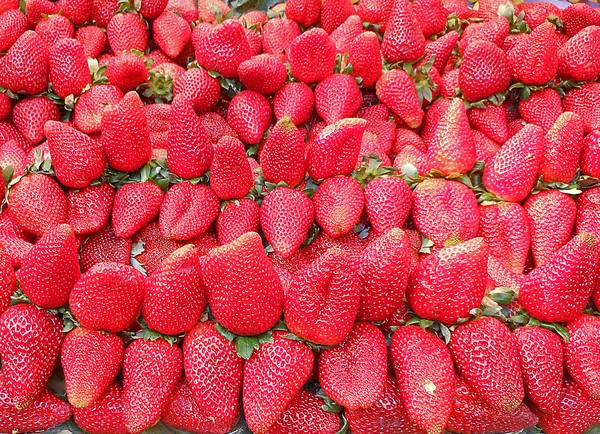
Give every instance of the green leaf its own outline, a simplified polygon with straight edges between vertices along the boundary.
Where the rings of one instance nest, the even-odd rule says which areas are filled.
[[[236,337],[236,335],[223,327],[220,323],[215,323],[215,328],[227,341],[232,342]]]
[[[254,350],[258,350],[260,345],[258,340],[256,337],[238,336],[235,340],[235,346],[237,354],[244,359],[247,360],[250,358]]]

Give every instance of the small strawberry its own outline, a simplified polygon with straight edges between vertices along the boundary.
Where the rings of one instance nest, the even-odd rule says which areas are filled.
[[[81,95],[75,105],[73,112],[73,121],[76,128],[87,134],[97,133],[101,131],[101,122],[103,115],[122,100],[123,94],[118,87],[110,85],[95,85]]]
[[[149,32],[140,15],[133,13],[120,13],[112,16],[106,27],[108,43],[113,53],[117,54],[123,51],[136,50],[143,52],[148,44]]]
[[[299,80],[307,84],[319,82],[331,75],[334,69],[337,50],[334,43],[324,29],[317,28],[313,28],[296,37],[292,42],[288,49],[287,53],[292,75]],[[339,14],[339,9],[335,11]]]
[[[425,38],[429,38],[444,31],[446,27],[446,22],[450,12],[445,7],[444,3],[440,0],[416,0],[413,4],[413,11],[425,37]]]
[[[222,200],[240,199],[247,194],[254,185],[253,174],[249,164],[243,143],[239,140],[233,137],[225,136],[214,146],[214,156],[210,170],[210,183],[216,195]]]
[[[382,69],[381,46],[376,33],[370,31],[359,34],[351,43],[348,53],[348,62],[353,65],[352,76],[361,79],[363,88],[370,88],[374,86],[382,73]]]
[[[287,71],[284,64],[277,56],[270,54],[263,54],[253,57],[241,63],[238,68],[238,74],[241,82],[248,89],[259,93],[263,95],[268,95],[276,93],[285,83],[287,78]]]
[[[192,101],[196,113],[202,113],[213,109],[220,98],[220,88],[219,81],[215,78],[210,76],[206,69],[200,68],[192,68],[188,70],[182,75],[175,80],[173,91],[175,96],[181,95]]]
[[[456,45],[459,37],[458,33],[453,30],[433,41],[428,41],[425,47],[426,59],[433,58],[433,67],[440,72],[445,71],[449,60]]]
[[[315,214],[316,220],[325,232],[332,237],[336,238],[350,232],[354,226],[358,223],[363,211],[365,203],[365,195],[359,183],[351,177],[343,176],[325,179],[314,194],[312,199],[315,210]]]
[[[210,139],[213,144],[217,143],[222,137],[229,136],[237,138],[238,135],[231,127],[221,115],[215,112],[206,112],[199,115],[201,122],[205,129]]]
[[[216,229],[220,245],[229,244],[242,235],[248,232],[258,232],[260,225],[259,219],[260,211],[260,207],[252,200],[247,198],[243,198],[238,201],[227,202],[219,213],[216,222]]]
[[[93,25],[88,26],[80,27],[75,34],[75,38],[80,41],[84,48],[84,52],[87,58],[96,58],[103,53],[107,43],[107,36],[101,28]]]
[[[112,217],[112,224],[115,235],[122,238],[128,238],[145,226],[159,215],[164,194],[158,185],[149,181],[144,182],[128,184],[123,185],[117,192],[114,199]]]
[[[21,134],[30,145],[36,145],[43,141],[45,137],[44,128],[45,123],[50,120],[57,121],[60,119],[60,113],[58,107],[49,99],[45,97],[34,97],[21,100],[14,105],[12,112],[12,118],[14,125]]]
[[[315,87],[315,100],[316,110],[319,115],[327,124],[331,124],[345,118],[352,118],[359,108],[362,100],[361,92],[355,80],[352,76],[345,74],[333,74],[322,81]]]
[[[6,89],[14,93],[23,92],[30,95],[41,93],[47,90],[48,84],[49,62],[49,52],[47,44],[42,37],[33,31],[25,31],[10,48],[5,56],[0,59],[0,85]]]
[[[261,32],[262,38],[263,53],[275,55],[283,61],[287,61],[287,53],[292,41],[302,33],[301,29],[297,23],[291,19],[288,19],[276,17],[268,20],[264,25]]]
[[[313,111],[315,100],[313,91],[309,86],[301,82],[291,82],[284,85],[276,94],[273,100],[273,107],[275,116],[278,121],[285,117],[289,117],[292,123],[296,125],[300,125],[308,121]]]
[[[401,0],[393,3],[386,29],[382,42],[382,50],[383,56],[389,63],[404,62],[411,62],[416,60],[424,54],[425,50],[425,38],[414,11],[413,6],[408,0]]]
[[[508,128],[506,110],[504,106],[495,106],[489,102],[485,102],[485,108],[470,108],[467,112],[471,126],[475,129],[480,131],[492,140],[498,143],[503,144],[508,138]]]
[[[245,90],[236,95],[231,102],[227,114],[227,121],[236,132],[244,143],[252,145],[260,142],[264,133],[270,125],[272,115],[270,103],[264,96],[256,92],[249,90]]]
[[[73,417],[78,426],[82,429],[91,434],[128,434],[129,432],[125,426],[122,404],[122,385],[118,382],[114,382],[108,389],[105,394],[88,407],[84,408],[73,408]]]
[[[563,100],[563,107],[565,111],[573,112],[579,115],[583,122],[584,130],[587,134],[600,127],[600,111],[597,110],[595,102],[600,94],[600,83],[585,83],[579,88],[573,89],[567,93]]]
[[[477,101],[491,96],[504,91],[510,85],[511,72],[509,63],[504,51],[492,43],[485,41],[477,41],[469,44],[469,47],[465,51],[459,70],[459,85],[462,93],[468,101]],[[481,71],[486,71],[485,75],[482,75]]]
[[[49,78],[52,83],[52,87],[58,96],[64,99],[71,95],[77,96],[81,94],[83,90],[86,86],[91,85],[91,76],[83,46],[80,42],[75,39],[63,38],[56,43],[50,48],[49,57]]]
[[[119,238],[113,233],[111,225],[107,225],[98,231],[90,235],[83,244],[80,251],[80,263],[82,271],[86,272],[95,265],[101,262],[110,262],[129,265],[131,258],[132,242],[131,238]]]
[[[145,65],[144,60],[134,53],[124,51],[110,58],[105,74],[110,84],[116,86],[123,92],[128,92],[133,90],[148,80],[149,75]]]
[[[600,42],[597,41],[600,37],[600,28],[597,24],[583,29],[569,39],[560,50],[558,55],[559,59],[558,73],[561,78],[574,81],[586,81],[594,79],[600,72],[600,61],[597,60],[600,55]]]
[[[582,147],[580,167],[582,174],[598,178],[600,175],[600,130],[595,130],[585,136]]]
[[[176,58],[181,53],[191,37],[191,28],[185,19],[179,15],[170,11],[166,11],[152,22],[154,39],[159,48],[168,56],[172,58]]]
[[[398,69],[393,69],[381,75],[376,84],[376,89],[377,97],[390,109],[410,128],[416,128],[420,126],[424,115],[416,88],[412,79],[405,71]]]

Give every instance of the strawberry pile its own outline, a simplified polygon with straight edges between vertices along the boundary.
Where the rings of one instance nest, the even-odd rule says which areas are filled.
[[[237,11],[220,0],[3,0],[0,5],[0,200],[0,433],[34,432],[68,422],[91,434],[137,434],[159,423],[195,434],[226,434],[235,429],[258,434],[409,434],[543,432],[547,434],[581,434],[600,422],[600,75],[600,13],[583,3],[562,10],[551,4],[480,0],[474,10],[460,0],[288,0],[261,11],[240,0]]]

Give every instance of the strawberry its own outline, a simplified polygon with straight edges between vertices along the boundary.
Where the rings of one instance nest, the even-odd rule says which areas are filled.
[[[302,130],[298,130],[290,118],[286,116],[278,121],[272,128],[268,136],[263,142],[259,151],[259,155],[260,163],[263,175],[266,181],[273,183],[285,182],[288,186],[293,187],[297,186],[304,178],[306,171],[304,133]],[[289,83],[292,84],[301,84],[299,83]]]
[[[540,410],[550,413],[556,412],[559,408],[560,391],[562,387],[563,377],[563,346],[560,337],[556,334],[543,328],[535,327],[521,327],[514,331],[520,350],[520,359],[525,389],[529,398]]]
[[[309,147],[307,152],[308,172],[311,177],[316,180],[337,175],[348,175],[354,168],[359,154],[362,137],[367,125],[367,121],[356,118],[346,118],[329,125],[320,132],[313,144]]]
[[[177,345],[171,344],[164,339],[160,338],[154,341],[139,339],[133,341],[125,351],[123,362],[123,411],[126,427],[131,432],[140,432],[156,424],[169,402],[170,397],[179,383],[183,368],[182,351]]]
[[[444,31],[446,26],[447,19],[450,13],[445,7],[441,0],[416,0],[413,4],[413,11],[425,37],[425,38],[429,38]]]
[[[8,50],[24,32],[28,30],[29,28],[26,15],[20,9],[10,9],[2,12],[0,15],[0,50],[4,52]]]
[[[52,83],[53,88],[57,95],[63,99],[70,95],[78,96],[86,86],[91,85],[91,78],[86,56],[84,52],[83,45],[75,39],[62,38],[50,48],[49,57],[49,78]]]
[[[237,133],[236,133],[221,115],[215,112],[207,112],[199,115],[201,122],[205,129],[210,139],[213,144],[217,143],[224,136],[238,137]]]
[[[421,428],[429,433],[443,433],[444,429],[452,410],[454,394],[456,386],[454,368],[451,354],[443,341],[433,334],[417,326],[405,326],[400,328],[393,334],[390,349],[397,384],[401,394],[409,418]]]
[[[431,178],[419,183],[413,193],[413,207],[412,214],[415,225],[423,235],[433,241],[436,246],[440,247],[466,241],[477,236],[479,225],[479,212],[477,206],[477,200],[473,192],[463,184],[456,181],[450,181],[438,178]]]
[[[144,292],[143,275],[131,266],[117,263],[98,263],[89,269],[74,286],[69,298],[69,304],[74,316],[81,325],[92,330],[102,330],[115,333],[122,331],[128,328],[138,316]]]
[[[483,177],[483,182],[487,190],[503,200],[518,202],[525,199],[537,180],[537,172],[543,156],[544,143],[543,130],[535,125],[526,125],[515,135],[509,139],[495,155],[490,164],[485,166]]]
[[[314,28],[303,33],[295,38],[290,45],[287,53],[292,75],[300,81],[309,84],[319,82],[332,75],[334,69],[337,50],[334,43],[324,29]],[[336,13],[341,12],[336,9]]]
[[[556,74],[559,66],[559,59],[557,54],[558,46],[558,39],[556,29],[553,24],[549,22],[545,22],[534,29],[528,37],[507,52],[513,79],[526,85],[543,85],[549,82]]]
[[[14,267],[19,267],[24,257],[33,246],[32,244],[34,236],[16,226],[8,212],[6,212],[0,215],[0,244],[10,263]]]
[[[487,282],[487,246],[482,238],[474,238],[461,244],[445,247],[420,261],[413,270],[407,294],[408,303],[420,317],[449,324],[457,324],[460,319],[469,317],[470,311],[479,307],[485,294]]]
[[[313,0],[292,0],[286,3],[285,14],[288,19],[292,20],[306,28],[307,28],[313,25],[319,20],[321,9],[321,2]]]
[[[394,2],[387,0],[364,0],[357,5],[357,13],[361,18],[364,21],[378,25],[381,32],[385,31]]]
[[[381,46],[376,33],[369,31],[360,34],[351,42],[348,53],[348,62],[353,65],[352,76],[361,79],[363,88],[370,88],[374,86],[382,73],[382,69]]]
[[[149,75],[145,65],[144,60],[134,53],[128,52],[122,52],[110,58],[105,75],[111,85],[118,87],[123,92],[128,92],[133,90],[148,80]]]
[[[287,71],[285,66],[281,60],[276,56],[271,54],[261,54],[244,61],[239,66],[237,71],[241,82],[248,89],[259,93],[263,95],[268,95],[276,93],[285,83],[287,78]]]
[[[497,410],[491,407],[479,396],[475,393],[475,389],[464,379],[459,376],[456,387],[454,407],[448,422],[447,429],[457,432],[479,433],[496,432],[508,432],[517,431],[533,426],[537,423],[538,419],[525,404],[521,404],[514,409],[506,412]]]
[[[519,112],[525,121],[538,125],[546,132],[551,128],[563,112],[560,95],[553,89],[547,88],[545,89],[533,92],[527,101],[523,100],[519,101]]]
[[[309,86],[301,82],[291,82],[284,85],[276,94],[273,100],[273,107],[275,116],[278,121],[288,116],[293,124],[298,125],[305,123],[310,117],[313,111],[315,100],[313,92]]]
[[[203,276],[208,300],[211,311],[218,322],[233,333],[250,336],[266,332],[279,320],[283,307],[283,293],[281,284],[276,272],[263,249],[261,237],[257,233],[251,232],[243,235],[230,244],[211,250],[208,254],[203,270]]]
[[[25,31],[10,48],[5,56],[0,59],[0,85],[6,89],[16,93],[22,91],[30,95],[41,93],[47,90],[48,84],[49,62],[49,52],[47,44],[42,37],[33,31]]]
[[[408,0],[401,0],[403,1],[394,2],[390,14],[382,42],[382,53],[385,60],[391,63],[402,62],[411,62],[416,60],[424,54],[425,50],[425,38],[412,5]]]
[[[426,151],[427,149],[421,137],[415,132],[411,130],[403,128],[397,128],[395,136],[393,146],[391,150],[391,156],[395,156],[399,153],[406,147],[410,145],[411,146],[422,151]]]
[[[176,250],[185,244],[182,242],[168,239],[162,236],[159,227],[159,222],[155,221],[146,226],[133,236],[133,242],[138,243],[144,246],[143,252],[139,253],[135,256],[136,260],[141,264],[148,274],[151,274],[155,269],[159,267],[162,262]]]
[[[508,127],[505,106],[495,106],[489,102],[485,102],[485,108],[472,108],[467,111],[469,121],[472,127],[480,131],[492,140],[498,143],[504,143],[508,138]]]
[[[128,184],[123,185],[117,192],[114,199],[112,218],[112,225],[115,235],[122,238],[128,238],[145,226],[159,215],[164,194],[158,185],[149,181],[144,182]]]
[[[220,15],[224,18],[231,9],[224,1],[220,0],[200,0],[198,3],[198,17],[201,22],[207,22],[214,23],[218,22],[216,15]]]
[[[411,77],[405,71],[398,69],[393,69],[381,75],[376,84],[376,90],[377,96],[396,116],[410,128],[416,128],[420,126],[424,115],[415,85]]]
[[[539,3],[535,3],[521,4],[517,6],[517,12],[525,12],[524,19],[532,30],[547,21],[547,18],[553,15],[562,18],[564,11],[560,9],[552,3],[541,2]]]
[[[352,45],[354,39],[360,35],[363,31],[362,20],[358,15],[354,14],[349,16],[334,30],[330,34],[331,39],[333,40],[337,48],[337,52],[342,54],[347,53]]]
[[[116,14],[111,18],[106,27],[107,37],[109,45],[112,51],[117,54],[123,51],[133,50],[144,51],[148,43],[149,33],[148,29],[142,20],[140,15],[133,13],[123,13],[121,14]]]
[[[2,359],[1,374],[3,378],[5,393],[9,396],[5,403],[12,402],[18,411],[31,407],[35,409],[35,401],[43,396],[46,384],[52,373],[57,362],[63,337],[61,331],[62,327],[58,318],[49,312],[28,304],[17,304],[6,309],[0,318],[0,337],[2,341],[0,352]]]
[[[179,15],[170,11],[166,11],[159,16],[152,23],[154,39],[159,48],[168,56],[172,58],[176,58],[181,53],[191,37],[191,28],[185,19]]]
[[[498,260],[511,271],[522,275],[529,251],[531,240],[530,230],[527,213],[523,207],[517,203],[508,202],[479,207],[481,217],[480,221],[479,234],[484,240],[488,248],[489,254]]]
[[[44,125],[48,120],[58,121],[60,118],[60,113],[58,108],[52,101],[45,97],[35,97],[21,100],[14,105],[12,112],[12,118],[14,125],[26,141],[31,145],[36,145],[43,141],[45,137],[44,129]]]
[[[585,83],[579,88],[573,89],[567,93],[562,102],[564,110],[576,113],[580,116],[583,122],[584,130],[587,133],[591,132],[595,129],[600,128],[600,111],[597,110],[595,102],[600,94],[600,84],[596,83]]]
[[[456,31],[453,30],[433,41],[427,41],[425,48],[426,57],[425,59],[429,60],[433,57],[433,64],[432,66],[440,72],[444,72],[453,51],[457,43],[459,36]]]
[[[1,121],[7,118],[7,117],[10,113],[12,108],[12,104],[10,98],[7,97],[6,94],[2,93],[0,95],[0,121]]]
[[[329,34],[331,34],[345,22],[347,18],[355,14],[355,8],[352,2],[348,0],[327,0],[322,2],[321,11],[320,23],[323,29]]]
[[[574,4],[569,6],[562,11],[562,18],[565,34],[571,38],[581,30],[592,25],[600,25],[600,16],[594,8],[587,4]]]
[[[112,230],[111,225],[107,225],[96,232],[90,235],[81,247],[80,256],[80,263],[82,271],[85,272],[98,263],[103,262],[110,262],[128,265],[130,264],[132,246],[132,242],[131,238],[120,238],[115,235]]]
[[[272,342],[263,343],[244,364],[243,379],[243,392],[242,397],[245,416],[249,428],[252,432],[260,434],[267,432],[272,425],[276,422],[308,379],[313,368],[314,355],[310,348],[303,343],[285,338],[285,332],[278,331],[273,333]]]
[[[254,185],[253,173],[248,161],[243,143],[239,140],[233,137],[225,136],[214,146],[214,156],[210,170],[210,178],[211,186],[218,197],[222,200],[240,199],[247,194]]]
[[[202,184],[193,184],[187,181],[175,185],[168,190],[160,210],[159,220],[160,232],[164,237],[179,240],[189,240],[207,231],[218,214],[220,202],[218,198],[211,188]]]
[[[124,351],[123,341],[116,335],[90,330],[83,327],[78,327],[66,334],[61,351],[61,362],[64,371],[67,394],[70,403],[77,408],[85,408],[97,402],[109,388],[120,370]]]
[[[581,315],[566,325],[569,335],[569,340],[564,345],[565,364],[569,374],[586,396],[598,401],[600,396],[600,383],[598,380],[598,372],[600,372],[600,365],[598,361],[597,355],[600,350],[598,336],[600,336],[600,322],[596,317],[588,315]]]
[[[531,235],[531,249],[535,262],[538,267],[553,257],[557,251],[561,248],[570,240],[577,213],[577,206],[575,200],[570,196],[557,190],[547,190],[535,195],[530,196],[524,206],[527,212]]]
[[[219,213],[216,222],[216,229],[220,245],[228,244],[247,232],[258,232],[260,224],[259,221],[260,207],[252,200],[247,198],[243,198],[238,201],[227,202]]]
[[[522,402],[524,395],[523,381],[520,370],[519,357],[519,349],[515,338],[511,333],[507,326],[495,318],[483,317],[460,325],[453,332],[449,347],[458,370],[468,386],[483,400],[485,404],[500,412],[510,412],[518,409]]]
[[[596,178],[600,176],[600,131],[596,130],[585,136],[582,147],[580,168],[583,175],[588,175]]]
[[[509,63],[504,51],[492,43],[485,41],[476,41],[470,43],[464,54],[459,70],[459,86],[462,93],[467,100],[472,101],[477,101],[491,96],[504,91],[510,85],[511,72]],[[486,71],[485,75],[480,71]]]
[[[325,233],[332,237],[336,238],[350,232],[354,226],[358,223],[363,211],[365,203],[365,195],[360,184],[351,177],[343,176],[325,179],[319,186],[312,199],[315,210],[315,216],[317,221]]]
[[[173,90],[175,97],[180,94],[190,100],[194,107],[195,113],[202,113],[213,109],[219,100],[220,96],[220,88],[219,81],[215,78],[211,77],[205,69],[199,67],[187,70],[184,74],[176,79],[174,85]]]
[[[72,20],[74,24],[79,25],[83,24],[91,18],[91,9],[93,5],[93,0],[59,0],[58,5],[64,15]]]
[[[315,89],[315,100],[316,110],[319,115],[327,124],[331,124],[345,118],[352,118],[359,108],[362,100],[362,96],[360,90],[353,77],[346,74],[333,74],[320,82]]]
[[[87,134],[96,133],[101,131],[101,122],[103,115],[122,100],[123,94],[118,87],[111,85],[95,85],[81,95],[75,105],[73,112],[73,121],[76,128]]]
[[[165,9],[167,11],[176,11],[190,23],[198,19],[198,14],[197,5],[194,1],[180,0],[169,0]]]
[[[11,305],[11,297],[16,291],[16,277],[8,256],[5,252],[3,248],[0,248],[0,315]]]
[[[583,29],[569,39],[561,48],[558,54],[559,60],[558,73],[562,78],[575,81],[588,81],[597,77],[600,72],[600,61],[597,60],[600,55],[600,43],[597,41],[600,36],[600,28],[597,24]]]
[[[35,27],[36,23],[40,21],[44,15],[48,16],[53,15],[59,13],[60,9],[57,4],[47,0],[31,0],[25,4],[25,9],[28,20],[30,26]],[[18,2],[15,6],[16,10],[18,7]]]
[[[479,131],[473,129],[473,136],[475,143],[475,149],[477,157],[477,161],[482,161],[487,164],[489,164],[496,153],[500,150],[500,146],[495,142]]]
[[[84,48],[84,53],[86,57],[96,58],[103,53],[107,43],[107,37],[100,27],[90,25],[88,26],[80,27],[75,34],[75,39],[81,42]]]
[[[145,293],[142,305],[142,314],[150,329],[168,335],[176,335],[189,331],[198,321],[206,306],[201,270],[198,262],[200,255],[199,251],[195,249],[193,245],[189,244],[177,250],[162,263],[160,267],[145,279]]]
[[[67,217],[67,203],[65,195],[58,183],[48,176],[43,174],[33,174],[23,177],[12,187],[8,198],[9,204],[7,211],[14,222],[19,228],[27,231],[37,236],[42,236],[54,226],[65,222]]]
[[[345,407],[352,410],[371,407],[382,397],[385,389],[385,382],[387,367],[386,345],[384,336],[377,327],[369,323],[357,322],[352,328],[345,340],[338,346],[331,349],[324,350],[321,354],[318,365],[318,378],[323,389],[328,396]]]
[[[287,52],[293,40],[302,33],[301,29],[297,23],[291,19],[285,19],[277,17],[268,20],[264,25],[261,32],[262,38],[263,53],[276,55],[278,57],[283,61],[287,61]]]
[[[269,101],[262,95],[256,92],[249,90],[245,90],[236,95],[232,100],[229,106],[226,119],[229,124],[236,132],[244,143],[252,145],[256,144],[260,142],[264,133],[268,128],[270,124],[272,116],[271,107]]]
[[[78,426],[91,434],[129,434],[125,425],[122,406],[122,386],[119,382],[115,382],[110,386],[105,394],[88,407],[84,408],[73,408],[73,417]]]
[[[107,182],[99,185],[89,186],[82,189],[75,189],[67,191],[67,200],[68,210],[66,223],[70,225],[76,234],[88,234],[97,232],[105,226],[111,213],[115,191]]]
[[[150,138],[153,150],[156,149],[167,149],[169,141],[170,119],[172,104],[150,104],[145,106],[145,111],[149,129],[150,131]]]
[[[290,286],[286,291],[284,309],[284,313],[286,324],[292,332],[304,339],[320,345],[337,345],[345,339],[351,329],[360,305],[360,284],[356,268],[352,263],[348,255],[339,248],[334,248],[321,255],[317,260],[304,269],[299,271],[293,276]]]
[[[44,431],[67,421],[71,416],[71,406],[45,388],[41,394],[27,409],[18,409],[12,402],[9,394],[8,383],[5,378],[0,378],[0,429],[4,432],[31,432]]]
[[[600,189],[592,188],[593,189],[586,190],[577,197],[577,211],[576,226],[576,234],[591,233],[600,240],[600,225],[597,224],[600,220]]]
[[[140,15],[147,20],[154,20],[158,18],[163,12],[168,4],[168,0],[143,0],[139,9]]]
[[[75,31],[72,22],[66,17],[62,15],[51,15],[47,17],[44,16],[36,25],[35,28],[36,33],[43,37],[50,49],[63,38],[74,38]]]

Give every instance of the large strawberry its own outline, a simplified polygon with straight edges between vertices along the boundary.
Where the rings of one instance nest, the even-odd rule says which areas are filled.
[[[70,226],[76,234],[87,234],[97,232],[105,226],[112,210],[115,191],[108,183],[103,183],[99,185],[90,186],[80,189],[72,189],[67,192],[67,198],[68,210],[66,223]]]
[[[584,83],[580,88],[573,89],[566,94],[563,100],[563,107],[565,111],[570,111],[579,115],[583,122],[584,131],[588,133],[600,127],[600,111],[595,102],[600,94],[600,83],[592,83]]]
[[[315,83],[321,81],[333,73],[337,52],[335,44],[331,39],[325,30],[318,28],[313,28],[298,36],[293,40],[288,49],[287,53],[292,75],[299,80],[306,83]]]
[[[106,26],[107,39],[111,49],[115,54],[129,50],[138,50],[143,52],[148,44],[149,32],[141,16],[135,13],[114,14]]]
[[[322,182],[313,196],[313,202],[316,220],[324,231],[329,235],[336,238],[350,232],[358,222],[363,212],[365,200],[365,195],[359,183],[351,177],[342,176],[336,177],[328,178]]]
[[[208,73],[204,68],[199,67],[197,68],[192,68],[186,71],[174,81],[173,92],[175,96],[180,95],[184,96],[192,102],[194,109],[197,113],[202,113],[214,108],[220,97],[220,88],[219,81]]]
[[[107,43],[107,39],[106,35],[101,28],[93,25],[80,27],[75,34],[75,38],[82,43],[86,57],[96,58],[103,53]]]
[[[243,198],[238,201],[231,201],[226,203],[219,213],[216,222],[216,230],[220,245],[228,244],[247,232],[258,232],[260,224],[259,220],[260,212],[260,207],[252,200],[247,198]]]
[[[313,369],[314,355],[310,348],[303,343],[287,339],[284,332],[273,332],[272,342],[263,343],[245,363],[243,374],[243,403],[245,416],[248,426],[254,433],[263,434],[276,422],[308,379]]]
[[[364,191],[366,211],[375,234],[384,234],[394,228],[402,228],[410,213],[412,201],[412,192],[404,180],[399,177],[381,177],[373,180],[366,185]]]
[[[580,116],[571,112],[564,112],[558,119],[546,135],[546,144],[543,157],[540,166],[539,171],[545,182],[554,182],[569,183],[574,179],[579,166],[580,156],[583,146],[583,141],[584,135],[583,124]]]
[[[214,157],[210,169],[210,184],[217,196],[222,200],[240,199],[245,196],[254,185],[254,179],[252,170],[249,163],[243,143],[235,137],[226,136],[220,139],[218,143],[214,145]]]
[[[597,24],[584,28],[568,40],[561,48],[559,52],[559,62],[558,73],[562,78],[575,81],[588,81],[594,79],[600,72],[600,61],[598,60],[600,55],[600,28]]]
[[[55,15],[51,15],[44,17],[36,24],[35,29],[36,33],[43,37],[50,49],[61,40],[66,38],[70,39],[73,38],[75,30],[71,21],[67,17],[57,14]]]
[[[528,85],[543,85],[549,82],[555,75],[558,69],[558,65],[559,61],[557,52],[558,46],[558,38],[555,26],[549,22],[545,22],[534,29],[529,36],[525,38],[508,52],[508,60],[512,69],[512,74],[513,80]]]
[[[140,85],[148,80],[149,75],[145,65],[144,60],[137,55],[131,52],[123,52],[111,57],[106,68],[106,77],[111,85],[118,87],[122,92],[128,92],[135,89]]]
[[[37,94],[46,91],[48,86],[49,60],[49,52],[47,44],[42,37],[33,31],[25,31],[10,48],[5,56],[0,59],[0,85],[5,88],[15,93],[22,91],[30,95]]]
[[[546,88],[539,90],[533,91],[527,100],[521,99],[518,105],[519,113],[524,120],[530,123],[540,126],[547,133],[563,112],[561,98],[557,91],[551,88]]]
[[[191,28],[185,19],[180,15],[170,11],[166,11],[154,20],[152,24],[154,38],[156,43],[163,52],[168,56],[175,59],[183,50],[191,37]]]
[[[382,50],[383,56],[389,63],[404,62],[402,61],[411,62],[416,60],[425,52],[425,38],[418,22],[411,3],[407,0],[401,0],[393,3],[389,18],[384,35],[382,43]]]
[[[157,217],[160,211],[163,200],[164,194],[158,185],[150,181],[123,185],[116,193],[114,199],[112,217],[112,225],[115,235],[122,238],[127,238],[131,236]]]
[[[203,270],[203,274],[208,300],[211,310],[217,321],[233,333],[244,335],[257,335],[265,332],[274,326],[279,319],[283,309],[283,290],[278,275],[263,249],[261,237],[257,233],[251,232],[242,236],[230,244],[211,250],[208,255]]]
[[[62,325],[57,317],[48,311],[39,309],[31,304],[18,304],[8,308],[0,318],[0,338],[2,342],[0,353],[2,360],[1,374],[3,378],[6,392],[18,410],[23,410],[31,406],[45,391],[46,383],[50,377],[58,359],[63,338],[61,331]]]
[[[327,124],[331,124],[344,118],[349,118],[353,117],[359,108],[362,101],[362,96],[359,88],[355,80],[352,76],[345,74],[333,74],[322,81],[315,87],[315,96],[316,110],[319,115]]]
[[[95,85],[81,95],[75,105],[72,118],[74,124],[77,129],[87,134],[95,133],[101,131],[101,121],[104,113],[109,110],[123,98],[123,94],[118,87],[111,85]]]
[[[241,63],[238,68],[238,74],[242,83],[248,89],[259,93],[263,95],[270,95],[275,93],[285,84],[287,77],[287,71],[285,65],[277,56],[270,54],[263,54],[253,57]]]
[[[371,407],[383,396],[387,372],[387,349],[384,336],[376,326],[365,322],[356,322],[347,337],[339,346],[323,351],[320,356],[318,366],[318,378],[323,389],[328,396],[345,407],[352,410]]]
[[[88,407],[82,408],[73,407],[73,417],[78,426],[90,434],[128,434],[123,415],[122,400],[122,386],[120,382],[115,381],[107,390],[105,394]]]
[[[306,28],[310,27],[318,21],[320,14],[322,3],[321,1],[309,0],[292,0],[286,3],[286,16],[287,18],[296,22]]]
[[[308,120],[312,114],[314,106],[314,94],[312,90],[307,84],[300,82],[291,82],[284,85],[276,94],[273,100],[273,107],[275,116],[278,121],[285,117],[289,117],[292,123],[296,125],[302,124]]]
[[[52,83],[53,88],[57,95],[64,99],[70,95],[79,96],[85,87],[91,84],[91,76],[83,46],[80,42],[74,39],[63,38],[51,47],[49,54],[49,78]]]
[[[566,327],[569,334],[569,341],[564,344],[565,365],[571,377],[586,395],[595,400],[600,401],[600,380],[599,382],[600,365],[598,355],[600,352],[600,321],[596,317],[588,315],[581,315],[574,320],[568,323]]]
[[[409,128],[416,128],[420,126],[424,115],[415,85],[411,77],[404,71],[400,69],[393,69],[381,75],[376,84],[376,93],[381,102],[394,112]]]
[[[507,57],[503,50],[492,43],[485,41],[471,42],[465,52],[459,70],[459,82],[460,90],[467,100],[472,101],[477,101],[491,96],[504,91],[509,86],[511,77],[511,72]]]
[[[455,387],[455,375],[451,354],[442,340],[435,335],[417,326],[405,326],[399,328],[393,335],[390,350],[396,381],[409,417],[413,421],[421,428],[432,434],[444,432],[444,428],[452,410]]]
[[[295,274],[290,285],[285,294],[284,313],[286,324],[292,332],[306,340],[323,345],[337,345],[345,339],[351,329],[360,305],[360,285],[356,267],[351,261],[348,255],[340,249],[331,249],[321,256],[309,266]]]

